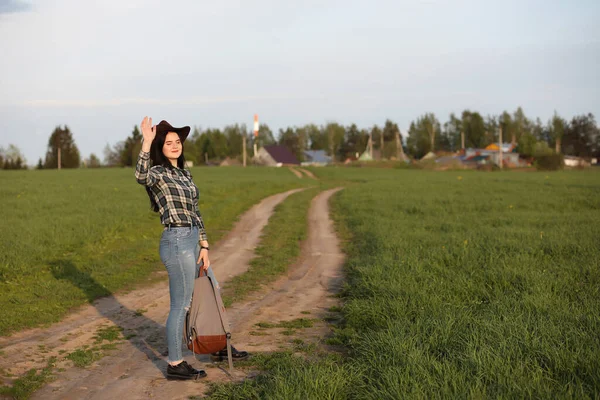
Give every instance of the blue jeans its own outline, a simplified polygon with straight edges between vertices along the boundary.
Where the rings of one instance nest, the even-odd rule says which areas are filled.
[[[195,279],[198,275],[200,266],[197,262],[200,250],[199,241],[199,231],[197,227],[179,227],[177,228],[166,228],[162,233],[159,250],[161,260],[167,269],[169,278],[170,300],[170,310],[166,326],[168,349],[168,359],[170,363],[182,360],[183,325],[186,313],[191,303]],[[218,286],[211,268],[207,271],[216,286]]]

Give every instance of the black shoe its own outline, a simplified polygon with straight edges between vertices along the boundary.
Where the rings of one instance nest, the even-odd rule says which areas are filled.
[[[232,361],[239,361],[247,359],[249,357],[249,353],[245,351],[239,351],[233,346],[231,346]],[[218,352],[212,353],[211,356],[211,360],[216,361],[224,361],[228,359],[227,352],[227,347]]]
[[[186,380],[193,380],[203,378],[207,376],[206,372],[203,370],[196,370],[185,361],[183,361],[175,366],[169,364],[167,368],[167,379]]]

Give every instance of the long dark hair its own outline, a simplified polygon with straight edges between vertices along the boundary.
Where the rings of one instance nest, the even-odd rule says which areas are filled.
[[[166,135],[157,134],[155,137],[151,145],[150,153],[151,167],[159,165],[170,169],[174,168],[169,159],[164,155],[163,151]],[[146,186],[146,190],[150,201],[151,209],[155,212],[159,212],[159,207],[155,200],[152,190]],[[177,167],[184,170],[185,162],[183,141],[181,141],[181,147],[182,145],[181,153],[177,160]]]

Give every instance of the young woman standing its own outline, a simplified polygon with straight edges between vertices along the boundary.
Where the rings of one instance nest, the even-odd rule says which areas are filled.
[[[189,134],[191,127],[174,128],[164,120],[154,127],[151,118],[145,117],[141,124],[143,139],[142,147],[137,162],[135,175],[138,182],[146,187],[152,209],[160,214],[161,222],[165,228],[161,236],[159,252],[160,257],[168,272],[170,295],[170,310],[166,325],[168,349],[167,379],[196,379],[207,376],[205,371],[195,369],[183,360],[182,349],[184,317],[191,300],[195,280],[201,267],[206,271],[210,267],[209,246],[203,220],[198,208],[199,190],[192,180],[190,172],[184,169],[183,143]],[[247,358],[248,354],[232,347],[233,359],[238,360]],[[220,356],[222,352],[213,354],[213,359]]]

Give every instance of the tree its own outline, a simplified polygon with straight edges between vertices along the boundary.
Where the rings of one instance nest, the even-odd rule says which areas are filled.
[[[225,127],[223,131],[228,143],[229,155],[231,157],[238,157],[242,155],[243,145],[243,138],[247,133],[245,124],[241,125],[236,124],[234,125],[230,125]]]
[[[449,122],[444,123],[443,136],[444,137],[443,141],[447,143],[450,151],[455,151],[462,148],[463,128],[462,120],[456,117],[455,113],[451,113],[449,117]]]
[[[304,161],[304,153],[309,147],[310,140],[309,136],[309,132],[306,127],[298,127],[300,128],[295,128],[295,132],[298,139],[298,145],[300,150],[300,154],[298,158],[299,161]]]
[[[63,168],[78,168],[80,164],[80,154],[69,129],[66,125],[62,128],[58,125],[51,135],[48,142],[48,148],[45,160],[44,167],[49,169],[58,168],[58,149],[60,149],[60,166]]]
[[[274,144],[276,143],[276,141],[271,130],[267,124],[260,124],[259,126],[258,139],[258,147],[261,147]]]
[[[343,160],[347,158],[356,156],[357,152],[360,156],[360,154],[365,151],[367,145],[368,139],[368,132],[365,130],[359,130],[355,123],[346,128],[345,137],[340,149],[340,154]]]
[[[554,142],[555,151],[557,154],[561,154],[562,145],[562,141],[567,123],[564,119],[559,116],[555,110],[553,117],[548,123],[549,138],[553,144]]]
[[[101,163],[98,157],[97,157],[93,152],[88,159],[87,161],[86,159],[85,165],[89,168],[97,168],[101,167]]]
[[[205,163],[206,159],[213,160],[221,160],[227,157],[229,153],[229,148],[226,136],[222,133],[220,129],[215,129],[209,128],[200,134],[198,138],[195,142],[196,156],[196,160],[201,163]]]
[[[508,112],[504,111],[500,117],[498,122],[499,124],[499,129],[500,127],[502,129],[502,133],[503,141],[506,141],[508,137],[513,137],[514,135],[514,126],[511,115]]]
[[[380,153],[380,158],[384,156],[383,155],[381,151],[381,146],[382,130],[376,125],[375,125],[371,128],[370,133],[370,138],[372,147],[375,148],[375,144],[379,144],[378,149],[379,147]]]
[[[484,145],[488,145],[492,143],[497,143],[499,138],[499,120],[497,117],[488,115],[484,120],[484,128],[485,132],[484,139]]]
[[[514,127],[511,133],[511,144],[516,145],[520,139],[522,135],[526,134],[531,132],[531,123],[526,117],[521,107],[518,107],[516,111],[514,112],[513,117],[513,121]]]
[[[477,112],[472,112],[466,109],[462,114],[462,130],[465,136],[465,141],[466,147],[482,148],[488,145],[486,141],[486,129],[484,121],[481,115]]]
[[[42,159],[40,157],[37,165],[36,168],[36,169],[40,170],[44,168]]]
[[[530,127],[530,133],[539,141],[544,141],[548,142],[548,136],[546,132],[545,133],[545,128],[540,118],[536,118],[535,122],[531,122]]]
[[[120,166],[132,166],[136,163],[138,154],[141,147],[141,140],[142,136],[137,125],[135,125],[133,130],[131,136],[127,138],[124,142],[120,154]]]
[[[396,156],[399,152],[396,144],[397,140],[397,136],[400,135],[400,144],[402,139],[401,138],[400,131],[397,124],[393,122],[388,118],[385,122],[382,132],[382,135],[384,142],[393,143],[393,145],[384,146],[384,151],[381,157],[387,158],[391,158]]]
[[[590,113],[586,115],[580,115],[573,118],[566,128],[564,134],[562,142],[563,154],[587,158],[600,156],[599,141],[600,132],[593,115]]]
[[[326,135],[324,131],[314,124],[309,124],[302,127],[308,136],[310,143],[310,150],[326,150],[328,146],[328,140]]]
[[[108,143],[103,150],[104,154],[104,165],[111,167],[121,166],[121,155],[123,152],[124,145],[124,141],[116,143],[112,149]]]
[[[410,126],[407,141],[407,147],[410,154],[417,158],[421,158],[430,151],[434,151],[435,147],[435,138],[439,136],[441,131],[439,122],[433,113],[427,113],[418,118],[416,122],[412,122]]]
[[[285,146],[290,152],[294,154],[296,158],[300,161],[304,161],[304,150],[299,136],[297,130],[287,126],[286,130],[280,129],[279,134],[279,144]]]
[[[527,131],[520,135],[518,143],[519,154],[526,157],[532,157],[535,153],[536,145],[538,141],[534,135]]]
[[[186,140],[183,147],[184,149],[184,156],[186,161],[190,161],[195,164],[203,162],[204,158],[198,150],[198,141],[201,135],[201,131],[198,127],[194,126],[193,130]]]
[[[331,156],[333,160],[341,159],[340,150],[344,140],[345,132],[344,127],[339,124],[335,122],[329,122],[322,130],[326,136],[328,145],[327,150],[327,154]]]
[[[6,170],[27,169],[26,161],[20,150],[16,145],[10,144],[7,150],[0,147],[0,167]]]

